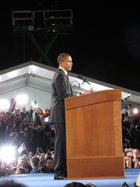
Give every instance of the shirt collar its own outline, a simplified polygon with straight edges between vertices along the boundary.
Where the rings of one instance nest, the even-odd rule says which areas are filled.
[[[60,67],[58,68],[61,69],[64,71],[65,75],[69,74],[68,73],[64,68]]]

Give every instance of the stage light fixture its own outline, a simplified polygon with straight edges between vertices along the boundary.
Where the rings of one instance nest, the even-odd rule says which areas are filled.
[[[17,96],[16,99],[17,105],[23,105],[27,104],[28,100],[28,95],[26,94],[21,94]]]
[[[10,106],[10,104],[7,99],[0,99],[0,109],[3,110],[8,109]]]
[[[139,112],[138,108],[134,108],[133,111],[133,112],[135,115],[139,113]]]
[[[7,162],[5,163],[9,163],[13,161],[14,159],[15,161],[16,155],[16,147],[8,145],[4,146],[2,146],[0,150],[0,158],[1,160]]]

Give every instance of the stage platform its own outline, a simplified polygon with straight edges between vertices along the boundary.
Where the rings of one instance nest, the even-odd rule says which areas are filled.
[[[28,187],[64,187],[65,184],[73,182],[80,182],[84,184],[89,183],[91,183],[97,186],[98,187],[121,187],[125,180],[125,182],[130,186],[128,187],[133,187],[135,182],[136,182],[137,178],[140,173],[140,169],[127,169],[126,168],[125,173],[126,178],[122,179],[103,179],[85,180],[54,180],[54,175],[52,174],[31,174],[12,176],[4,177],[0,177],[0,183],[1,183],[6,180],[13,180],[17,182],[21,183],[27,186]]]

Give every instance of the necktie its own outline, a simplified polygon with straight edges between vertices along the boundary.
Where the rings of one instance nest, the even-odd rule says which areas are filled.
[[[69,82],[69,77],[67,72],[67,77]]]

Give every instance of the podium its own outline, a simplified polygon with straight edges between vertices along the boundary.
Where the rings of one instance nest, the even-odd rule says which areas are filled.
[[[121,112],[121,89],[116,89],[114,90],[107,90],[85,94],[79,96],[75,96],[67,98],[65,98],[65,105],[66,127],[66,139],[67,161],[67,179],[100,179],[109,178],[125,178],[124,173],[124,160],[122,142]]]

